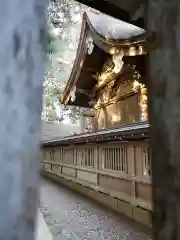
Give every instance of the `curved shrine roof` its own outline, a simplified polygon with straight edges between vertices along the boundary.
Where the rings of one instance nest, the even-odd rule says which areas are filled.
[[[88,18],[92,25],[94,29],[96,29],[97,32],[103,36],[109,38],[116,40],[123,39],[128,39],[142,34],[145,33],[145,30],[136,26],[130,24],[114,18],[109,16],[105,14],[99,13],[95,13],[91,11],[87,11],[86,13]]]
[[[129,50],[130,46],[135,47],[135,55],[138,55],[141,50],[140,47],[145,44],[146,36],[145,38],[145,33],[144,29],[143,29],[113,18],[104,14],[100,13],[96,13],[91,11],[88,11],[83,14],[83,18],[81,30],[79,43],[76,56],[72,70],[68,81],[64,91],[61,97],[60,102],[63,104],[67,104],[69,100],[71,91],[73,90],[79,80],[81,73],[85,68],[85,60],[88,56],[87,52],[88,52],[87,40],[90,35],[95,45],[104,52],[108,54],[115,54],[110,50],[119,49],[123,50],[125,55],[129,56]]]

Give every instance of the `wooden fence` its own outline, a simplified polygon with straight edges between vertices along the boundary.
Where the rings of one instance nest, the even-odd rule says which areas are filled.
[[[151,193],[151,153],[148,141],[139,141],[135,142],[125,142],[90,144],[64,146],[42,147],[42,162],[45,171],[63,178],[77,183],[95,190],[109,195],[110,196],[127,202],[133,206],[137,206],[150,211],[152,210]]]

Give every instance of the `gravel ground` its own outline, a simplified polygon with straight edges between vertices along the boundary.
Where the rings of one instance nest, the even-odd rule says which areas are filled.
[[[150,240],[151,238],[150,233],[145,227],[138,224],[123,216],[118,216],[110,211],[105,209],[85,198],[65,188],[45,179],[41,179],[40,193],[41,207],[41,211],[43,215],[45,220],[49,227],[53,235],[54,240]]]

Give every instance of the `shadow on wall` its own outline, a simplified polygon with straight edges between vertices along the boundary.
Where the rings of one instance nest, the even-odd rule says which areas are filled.
[[[47,140],[52,140],[57,138],[61,138],[63,137],[72,135],[74,133],[79,134],[80,132],[80,126],[79,122],[76,124],[66,124],[62,122],[58,123],[48,122],[44,122],[42,121],[41,135],[41,139],[42,141]]]

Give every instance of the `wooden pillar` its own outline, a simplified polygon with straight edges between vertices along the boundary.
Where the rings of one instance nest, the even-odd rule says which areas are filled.
[[[154,38],[148,60],[149,76],[148,83],[149,117],[151,128],[152,166],[153,198],[154,207],[153,222],[153,231],[155,240],[175,240],[180,239],[180,0],[160,0],[149,0],[147,11],[147,25],[149,36],[153,34]]]
[[[0,1],[0,78],[0,170],[1,168],[0,178],[0,239],[13,240],[33,240],[35,229],[36,209],[38,201],[38,185],[40,162],[40,150],[39,143],[40,139],[41,109],[41,105],[43,89],[43,77],[42,34],[44,31],[44,11],[45,1],[27,0],[8,0],[4,1]]]

